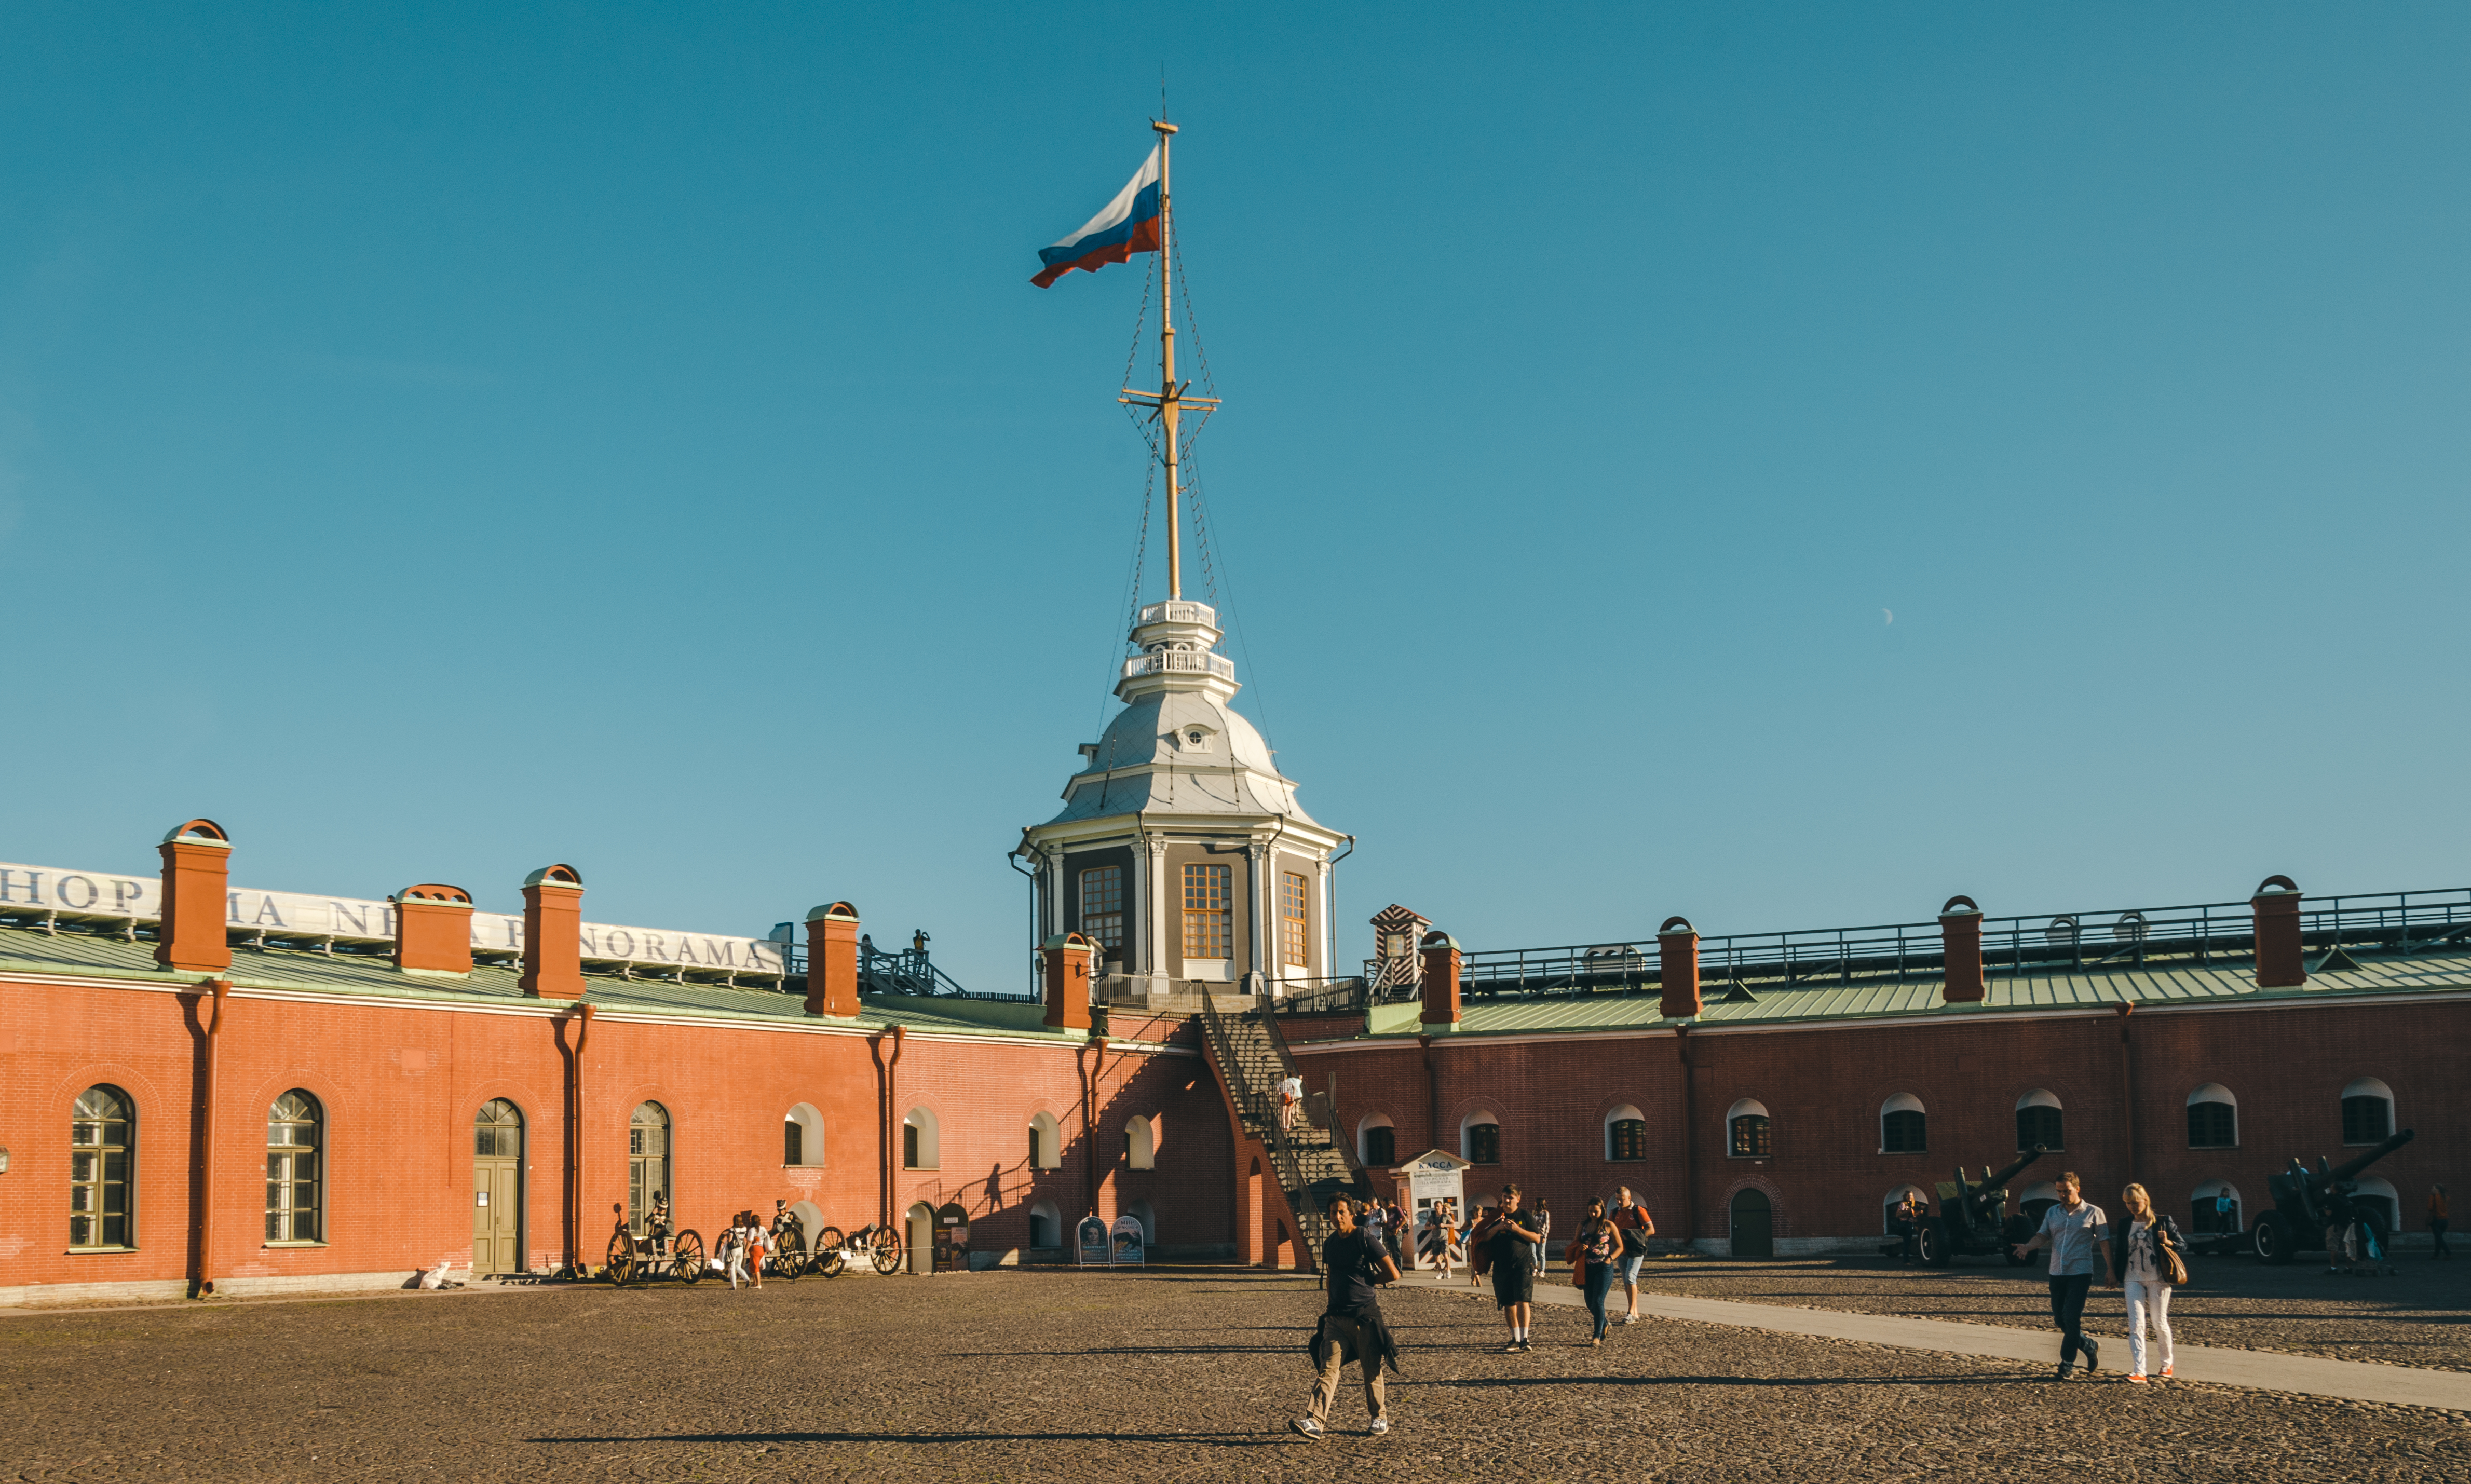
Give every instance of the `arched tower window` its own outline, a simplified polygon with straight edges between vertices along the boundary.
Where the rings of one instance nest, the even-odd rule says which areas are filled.
[[[904,1119],[903,1144],[905,1168],[912,1169],[933,1169],[941,1167],[937,1119],[934,1114],[922,1106],[910,1109]]]
[[[133,1245],[130,1195],[133,1185],[134,1119],[132,1102],[116,1087],[96,1086],[80,1095],[73,1109],[71,1150],[70,1246],[80,1248],[122,1248]]]
[[[321,1240],[322,1179],[322,1119],[318,1102],[306,1091],[294,1089],[281,1095],[269,1110],[266,1166],[267,1195],[265,1227],[267,1242],[316,1242]]]

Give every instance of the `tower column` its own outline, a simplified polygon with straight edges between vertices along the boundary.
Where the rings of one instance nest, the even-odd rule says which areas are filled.
[[[1322,945],[1321,977],[1331,979],[1338,977],[1334,925],[1335,920],[1333,876],[1330,860],[1325,855],[1316,861],[1316,901],[1321,917],[1319,937]]]
[[[1143,858],[1141,870],[1150,885],[1149,945],[1145,959],[1150,979],[1149,992],[1153,997],[1164,997],[1169,992],[1168,979],[1165,970],[1167,935],[1170,920],[1165,875],[1166,844],[1163,839],[1145,838],[1141,841]]]
[[[1048,898],[1048,921],[1044,925],[1050,935],[1066,931],[1065,863],[1065,851],[1059,846],[1050,848],[1047,854]]]
[[[1276,995],[1276,966],[1269,953],[1273,939],[1269,930],[1270,915],[1277,907],[1268,889],[1270,852],[1265,842],[1257,837],[1247,842],[1248,886],[1251,907],[1249,941],[1250,969],[1248,989],[1255,994]]]

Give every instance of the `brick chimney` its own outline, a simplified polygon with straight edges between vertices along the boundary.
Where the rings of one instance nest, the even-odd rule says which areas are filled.
[[[1090,980],[1095,944],[1075,931],[1048,937],[1042,948],[1046,1010],[1045,1025],[1051,1028],[1088,1029],[1092,1026]]]
[[[1943,1002],[1981,1002],[1985,998],[1981,934],[1983,913],[1970,898],[1960,895],[1948,899],[1938,918],[1942,931],[1944,971]]]
[[[1671,1019],[1689,1019],[1703,1012],[1698,954],[1699,937],[1689,921],[1678,915],[1668,918],[1659,928],[1658,937],[1660,958],[1661,1016]]]
[[[580,968],[580,898],[584,890],[577,871],[559,863],[537,870],[527,877],[523,890],[525,902],[525,939],[520,987],[530,997],[573,1001],[583,999],[586,989]]]
[[[1455,1026],[1461,1020],[1460,976],[1461,972],[1461,950],[1446,932],[1434,931],[1424,934],[1421,943],[1422,976],[1420,1023],[1426,1025],[1445,1025]]]
[[[388,899],[395,906],[395,963],[399,969],[415,974],[469,975],[472,967],[471,916],[475,905],[468,891],[443,883],[425,883],[408,887]]]
[[[858,947],[860,920],[856,907],[843,900],[812,908],[807,916],[809,957],[805,1010],[808,1015],[848,1018],[859,1014]]]
[[[169,831],[158,849],[162,862],[160,913],[155,959],[160,966],[182,971],[225,971],[233,961],[226,935],[229,837],[220,825],[200,817]]]
[[[2303,951],[2300,910],[2302,895],[2293,879],[2277,874],[2263,881],[2251,899],[2256,953],[2256,982],[2260,988],[2298,987],[2307,980]]]

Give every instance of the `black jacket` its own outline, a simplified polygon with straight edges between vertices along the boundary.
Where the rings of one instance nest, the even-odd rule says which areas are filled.
[[[2157,1212],[2153,1213],[2150,1224],[2141,1237],[2131,1238],[2128,1234],[2134,1218],[2114,1225],[2118,1237],[2114,1247],[2117,1258],[2116,1278],[2123,1283],[2128,1276],[2131,1239],[2147,1243],[2157,1274],[2165,1269],[2159,1248],[2152,1244],[2158,1243],[2180,1255],[2184,1264],[2189,1245],[2170,1215]]]

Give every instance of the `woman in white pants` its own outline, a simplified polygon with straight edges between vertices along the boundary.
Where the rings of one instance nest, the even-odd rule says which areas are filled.
[[[2140,1184],[2129,1184],[2122,1192],[2123,1209],[2129,1220],[2126,1236],[2113,1249],[2119,1253],[2125,1290],[2130,1344],[2130,1382],[2149,1384],[2146,1331],[2149,1321],[2158,1345],[2158,1366],[2153,1374],[2164,1378],[2173,1376],[2173,1336],[2167,1314],[2171,1292],[2165,1248],[2184,1259],[2186,1243],[2171,1217],[2154,1213],[2148,1190]]]

